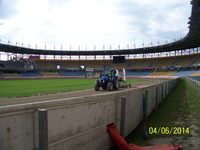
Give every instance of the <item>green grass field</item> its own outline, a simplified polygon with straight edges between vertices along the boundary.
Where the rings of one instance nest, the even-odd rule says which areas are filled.
[[[94,84],[96,79],[40,79],[36,80],[0,80],[0,98],[22,97],[23,97],[35,95],[47,94],[54,93],[71,91],[87,89],[90,89],[94,87]],[[143,79],[128,79],[127,83],[132,83],[141,82],[145,80]]]
[[[181,79],[181,80],[177,85],[172,91],[159,106],[158,110],[153,112],[148,118],[147,125],[147,129],[149,129],[149,127],[187,127],[190,129],[190,133],[192,133],[192,135],[183,134],[177,135],[161,135],[163,134],[155,135],[148,135],[148,140],[143,140],[142,137],[143,127],[141,123],[131,134],[126,137],[127,141],[133,143],[140,145],[151,145],[152,140],[156,141],[157,139],[162,140],[164,141],[166,138],[170,138],[175,139],[174,141],[178,139],[182,139],[183,144],[187,138],[191,141],[190,137],[193,138],[199,138],[200,136],[200,96],[198,95],[194,86],[186,81],[185,79]],[[198,129],[193,128],[195,125]]]

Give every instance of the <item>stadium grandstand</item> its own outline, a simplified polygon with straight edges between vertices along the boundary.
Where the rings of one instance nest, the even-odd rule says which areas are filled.
[[[112,49],[96,50],[98,49],[84,51],[82,50],[53,50],[33,48],[10,44],[10,41],[7,44],[0,42],[0,55],[7,55],[7,61],[0,60],[0,78],[9,77],[48,77],[83,76],[88,74],[94,76],[103,68],[115,68],[119,69],[125,68],[127,72],[127,76],[195,76],[199,75],[200,63],[200,12],[199,7],[200,3],[199,0],[191,0],[192,8],[192,13],[188,23],[189,25],[189,32],[184,38],[173,42],[155,46],[129,49],[110,50]],[[118,56],[124,58],[123,62],[114,62],[113,58]]]
[[[35,47],[25,44],[14,43],[9,41],[5,41],[0,38],[0,150],[83,150],[150,150],[184,150],[182,149],[195,150],[200,149],[200,45],[200,0],[191,0],[192,10],[191,15],[188,22],[189,26],[189,30],[183,38],[162,44],[158,42],[149,46],[136,47],[132,48],[128,46],[123,49],[119,47],[113,50],[111,44],[108,49],[103,45],[102,49],[98,49],[94,44],[94,49],[73,49],[70,44],[69,49],[64,49],[61,45],[60,49],[56,49],[55,44],[53,51],[47,44],[43,49],[36,45]],[[35,7],[28,1],[35,13],[39,1],[37,1]],[[58,6],[60,13],[67,15],[61,11]],[[145,13],[144,9],[138,8]],[[39,15],[42,15],[37,9]],[[78,3],[75,3],[76,8]],[[65,9],[69,7],[62,7]]]

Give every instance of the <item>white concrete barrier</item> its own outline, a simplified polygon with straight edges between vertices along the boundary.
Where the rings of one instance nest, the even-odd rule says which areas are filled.
[[[107,92],[94,95],[87,95],[83,97],[79,97],[63,99],[60,99],[52,101],[39,102],[9,106],[0,107],[0,150],[37,150],[41,145],[39,147],[39,137],[46,137],[41,135],[45,133],[39,133],[38,108],[42,108],[47,110],[47,121],[48,128],[46,128],[48,135],[48,149],[51,150],[104,150],[108,149],[111,145],[106,129],[106,125],[113,122],[115,123],[117,127],[124,136],[128,135],[143,119],[143,93],[147,101],[147,114],[149,115],[167,95],[176,84],[179,79],[173,79],[157,84],[135,89],[132,88],[121,91]]]

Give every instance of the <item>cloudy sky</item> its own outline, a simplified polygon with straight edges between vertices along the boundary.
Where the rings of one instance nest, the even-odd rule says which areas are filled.
[[[119,43],[122,48],[126,48],[129,43],[129,47],[133,47],[134,42],[136,47],[142,47],[142,43],[145,43],[145,46],[150,46],[151,41],[155,45],[158,41],[163,44],[166,40],[169,42],[182,37],[186,35],[188,31],[188,19],[191,14],[191,9],[190,0],[0,0],[0,33],[1,41],[5,42],[10,41],[14,44],[18,43],[26,45],[30,44],[34,48],[36,44],[43,49],[46,42],[47,49],[53,49],[55,43],[56,49],[60,49],[62,43],[63,49],[69,49],[69,45],[71,45],[73,49],[78,49],[79,44],[81,49],[85,49],[87,44],[87,49],[93,49],[95,44],[97,49],[102,49],[103,44],[107,49],[111,44],[113,48],[118,48]]]

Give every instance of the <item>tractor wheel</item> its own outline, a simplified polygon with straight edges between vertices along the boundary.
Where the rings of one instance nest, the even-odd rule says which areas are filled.
[[[113,83],[112,82],[108,82],[107,85],[107,89],[108,91],[112,91],[113,89]]]
[[[107,86],[103,85],[102,88],[104,90],[108,89],[107,88]]]
[[[116,90],[120,89],[119,88],[119,82],[120,81],[116,80],[113,85],[113,88]]]
[[[98,83],[96,83],[94,89],[95,87],[95,91],[99,91],[100,89],[100,87]]]
[[[129,82],[128,86],[130,89],[132,87],[130,83]]]

